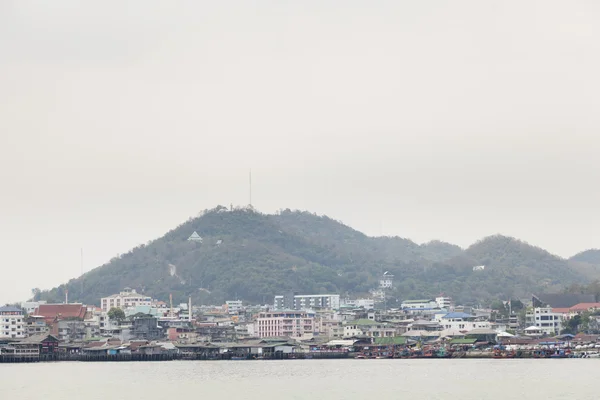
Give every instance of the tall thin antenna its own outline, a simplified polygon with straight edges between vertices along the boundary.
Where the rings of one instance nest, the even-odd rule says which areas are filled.
[[[252,206],[252,177],[251,168],[249,171],[249,205]]]

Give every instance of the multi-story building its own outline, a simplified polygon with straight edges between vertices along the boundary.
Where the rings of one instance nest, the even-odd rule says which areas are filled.
[[[440,296],[435,299],[435,301],[437,304],[439,308],[449,310],[452,306],[452,299],[449,297]]]
[[[370,319],[361,319],[359,320],[343,322],[343,337],[347,338],[350,337],[363,336],[376,337],[392,337],[396,336],[396,328],[386,323],[374,321]]]
[[[342,321],[339,313],[331,310],[326,310],[322,311],[317,311],[316,316],[315,322],[320,336],[324,336],[332,338],[343,337],[343,332]]]
[[[340,295],[336,294],[324,294],[320,295],[283,295],[275,296],[274,301],[274,308],[277,310],[283,310],[287,309],[300,310],[330,309],[337,310],[340,308]]]
[[[544,334],[553,335],[559,334],[564,320],[564,315],[561,313],[554,312],[551,307],[537,307],[527,312],[526,317],[527,324],[539,328]]]
[[[435,320],[444,328],[442,329],[458,332],[467,332],[476,329],[490,329],[491,325],[489,321],[474,316],[470,314],[459,312],[453,312],[445,314],[436,314]]]
[[[401,303],[401,308],[408,310],[429,310],[433,309],[440,308],[437,302],[431,299],[421,299],[417,300],[406,300]]]
[[[125,309],[140,306],[151,306],[152,302],[152,298],[141,294],[137,293],[135,289],[125,288],[122,292],[101,299],[101,305],[102,311],[107,312],[112,308],[117,308],[125,310]]]
[[[343,305],[345,306],[352,307],[368,309],[372,309],[375,307],[375,303],[374,299],[366,298],[361,298],[357,299],[347,299],[345,300]]]
[[[24,312],[19,308],[12,306],[0,307],[0,338],[24,338],[26,330],[25,327]]]
[[[394,276],[387,271],[381,276],[379,283],[379,287],[382,289],[389,289],[393,287],[393,280]]]
[[[286,336],[294,338],[311,339],[315,333],[315,314],[311,312],[294,310],[288,311],[281,311],[263,312],[259,313],[255,323],[255,331],[259,337],[281,337]]]
[[[238,314],[243,308],[243,304],[241,300],[229,300],[231,301],[226,301],[226,306],[229,314],[232,315]]]
[[[25,318],[25,324],[26,334],[28,337],[31,336],[44,334],[48,334],[49,328],[43,316],[31,315]]]

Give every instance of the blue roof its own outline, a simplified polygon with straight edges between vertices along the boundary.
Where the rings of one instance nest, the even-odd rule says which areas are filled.
[[[5,307],[0,307],[0,312],[23,312],[22,310],[16,307],[12,306],[3,306]]]
[[[467,318],[474,318],[474,316],[473,315],[461,312],[451,312],[442,317],[444,319]]]

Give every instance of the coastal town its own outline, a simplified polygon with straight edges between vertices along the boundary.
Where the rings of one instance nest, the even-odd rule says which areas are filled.
[[[405,299],[398,308],[385,307],[385,292],[393,286],[393,276],[385,273],[380,279],[378,293],[369,298],[343,298],[338,294],[308,294],[290,293],[274,296],[272,304],[252,305],[239,300],[230,300],[221,305],[194,305],[191,301],[174,305],[172,299],[157,300],[129,288],[104,298],[96,306],[69,302],[68,294],[62,304],[51,304],[41,301],[31,301],[0,307],[0,362],[24,362],[69,360],[88,361],[169,360],[179,359],[200,360],[302,359],[317,358],[564,358],[570,357],[587,358],[600,357],[600,305],[592,296],[572,294],[537,294],[516,303],[513,299],[488,307],[457,306],[451,298],[442,295],[429,299]]]

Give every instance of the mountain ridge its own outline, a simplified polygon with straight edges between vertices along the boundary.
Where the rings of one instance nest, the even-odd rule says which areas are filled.
[[[490,299],[529,295],[532,290],[559,290],[566,285],[584,283],[600,276],[600,268],[556,256],[543,249],[511,237],[500,235],[487,236],[465,249],[443,241],[432,241],[421,244],[399,237],[371,237],[329,217],[303,211],[282,210],[275,214],[262,214],[250,208],[229,209],[218,206],[184,222],[161,237],[139,246],[78,278],[50,290],[41,292],[38,297],[52,301],[61,301],[67,288],[71,299],[97,305],[101,297],[118,292],[125,287],[132,287],[163,301],[172,293],[176,301],[183,301],[190,295],[198,302],[219,302],[236,297],[246,301],[271,303],[273,295],[291,291],[309,293],[328,292],[365,296],[377,286],[379,275],[385,270],[395,274],[395,287],[388,295],[397,299],[437,295],[443,291],[461,301],[473,303]],[[187,240],[195,230],[203,238],[202,243]],[[486,265],[485,271],[472,271],[475,265]]]

